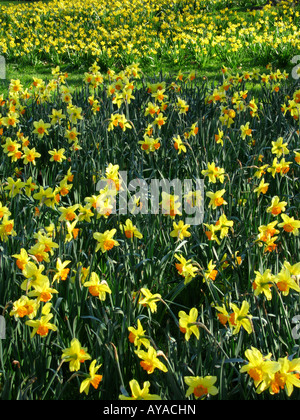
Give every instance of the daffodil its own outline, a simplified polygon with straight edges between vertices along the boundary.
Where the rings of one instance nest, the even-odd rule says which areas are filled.
[[[281,202],[279,197],[277,196],[276,196],[272,198],[272,200],[271,205],[266,209],[267,213],[271,213],[274,216],[276,216],[285,211],[286,209],[287,202],[283,201]]]
[[[42,157],[41,156],[41,154],[37,152],[35,148],[30,149],[27,147],[26,146],[23,150],[23,157],[22,155],[23,162],[25,165],[29,163],[32,163],[34,166],[36,163],[36,158]]]
[[[224,135],[224,131],[223,130],[219,130],[218,128],[218,134],[215,134],[215,140],[217,144],[221,144],[223,147],[224,143],[223,139]]]
[[[216,264],[213,264],[213,262],[211,259],[208,264],[207,270],[204,273],[204,281],[208,281],[212,280],[213,281],[215,280],[218,273],[218,270],[214,269],[216,268]]]
[[[166,124],[167,117],[163,116],[162,112],[161,114],[160,112],[157,117],[155,119],[153,123],[153,124],[158,126],[158,127],[160,130],[162,126]]]
[[[186,101],[181,98],[177,98],[177,101],[176,106],[179,112],[179,114],[186,114],[189,109],[189,105],[186,102]]]
[[[139,304],[149,307],[150,311],[153,313],[157,311],[157,307],[156,302],[160,301],[161,299],[161,295],[158,293],[152,294],[149,289],[145,288],[141,288],[141,293],[142,293],[144,297],[139,300]]]
[[[300,276],[300,262],[293,265],[291,265],[288,261],[284,261],[284,267],[289,271],[292,276],[296,277]]]
[[[52,114],[48,117],[51,118],[51,125],[60,124],[62,120],[66,118],[66,116],[61,109],[59,110],[57,110],[53,108],[52,110]]]
[[[173,222],[173,230],[171,231],[170,236],[176,238],[180,240],[182,240],[186,237],[190,237],[192,233],[188,232],[188,230],[190,227],[190,225],[186,224],[181,220],[178,223],[178,224],[175,222]]]
[[[217,182],[217,180],[221,182],[222,183],[224,183],[224,176],[225,172],[223,168],[218,168],[220,167],[216,166],[214,162],[207,164],[207,169],[201,172],[203,175],[208,177],[210,182],[215,183]]]
[[[54,256],[54,249],[58,249],[59,247],[59,245],[55,242],[53,241],[51,236],[47,235],[40,231],[39,231],[32,236],[36,239],[37,243],[44,245],[45,249],[44,247],[45,252],[50,253],[50,255]]]
[[[144,114],[145,116],[150,115],[154,118],[157,113],[158,115],[160,108],[156,103],[148,102],[147,107]]]
[[[278,224],[278,227],[282,227],[286,233],[291,233],[295,236],[298,236],[299,234],[300,224],[300,220],[295,220],[294,217],[291,217],[285,214],[282,214],[281,217],[283,221],[283,222]]]
[[[7,137],[4,144],[1,145],[2,149],[3,147],[3,152],[7,154],[10,153],[14,152],[19,149],[21,145],[15,140],[14,141],[9,137]]]
[[[267,269],[267,271],[266,269],[262,275],[259,271],[255,271],[256,276],[252,284],[252,286],[254,290],[254,295],[257,296],[261,294],[264,294],[268,301],[272,299],[272,293],[271,288],[274,284],[274,277],[272,274],[270,269]]]
[[[143,346],[147,349],[150,345],[150,341],[149,340],[145,335],[145,331],[142,326],[141,322],[138,318],[137,321],[137,328],[132,327],[128,327],[128,331],[130,332],[129,337],[129,341],[134,344],[137,348],[139,350],[141,346]]]
[[[250,123],[248,121],[245,125],[241,125],[240,129],[241,131],[241,138],[244,140],[246,137],[247,136],[251,137],[252,135],[252,129],[249,128]]]
[[[48,152],[52,157],[51,156],[50,160],[52,163],[53,161],[61,163],[62,161],[67,159],[67,158],[64,154],[65,150],[66,149],[62,148],[58,150],[56,149],[54,149]]]
[[[186,147],[185,145],[181,139],[179,135],[173,138],[173,144],[176,151],[177,149],[178,154],[181,154],[181,152],[186,153]]]
[[[32,177],[29,177],[25,183],[24,187],[26,196],[29,197],[31,197],[33,191],[34,191],[39,188],[38,187],[33,181],[32,183]]]
[[[279,158],[283,155],[285,155],[289,154],[289,151],[287,147],[288,145],[287,143],[283,143],[283,137],[279,137],[275,143],[273,140],[272,145],[272,153],[276,155],[277,158]]]
[[[129,382],[129,384],[131,391],[131,397],[126,395],[122,394],[119,395],[119,400],[161,400],[161,397],[158,395],[149,393],[150,383],[148,380],[143,383],[143,387],[142,390],[137,380],[134,379]]]
[[[218,207],[223,206],[221,205],[225,205],[229,204],[223,199],[225,198],[222,197],[226,191],[225,189],[221,189],[223,190],[219,190],[214,193],[215,192],[208,192],[207,191],[206,196],[210,198],[210,201],[208,206],[213,208],[214,210]]]
[[[74,220],[71,224],[68,220],[66,223],[66,227],[67,231],[65,237],[65,243],[71,242],[72,240],[77,238],[79,232],[79,228],[76,228],[76,226],[78,221],[76,218],[75,221]]]
[[[147,351],[141,350],[136,350],[135,353],[142,360],[140,363],[141,367],[149,374],[153,373],[155,369],[161,370],[163,372],[167,372],[168,370],[167,368],[158,358],[159,353],[153,348],[155,347],[150,346]]]
[[[225,214],[223,213],[218,220],[215,225],[216,226],[216,230],[219,230],[220,232],[220,239],[222,239],[226,237],[228,235],[229,229],[233,227],[234,223],[232,220],[228,220]]]
[[[49,330],[57,331],[57,327],[53,324],[49,322],[53,317],[54,316],[51,312],[50,314],[51,307],[51,303],[47,302],[49,303],[46,303],[42,310],[42,315],[40,319],[26,321],[26,323],[25,324],[33,328],[31,335],[31,339],[36,334],[37,334],[42,337],[48,336]]]
[[[269,386],[269,391],[272,395],[280,393],[280,389],[285,389],[288,396],[290,397],[293,392],[294,387],[300,388],[300,359],[294,359],[290,360],[287,356],[284,358],[278,358],[279,367],[280,366],[278,370],[275,374]]]
[[[269,183],[266,183],[264,178],[263,178],[258,186],[254,190],[255,193],[256,191],[258,198],[260,195],[261,194],[266,194],[266,191],[267,193],[269,187]]]
[[[48,279],[47,275],[42,274],[45,268],[45,266],[41,264],[37,266],[34,262],[30,261],[26,263],[26,264],[22,271],[22,273],[26,279],[21,283],[21,289],[27,291],[32,287],[38,286]]]
[[[257,237],[257,242],[266,242],[272,238],[277,234],[279,233],[279,230],[274,227],[278,224],[278,221],[273,221],[275,222],[271,222],[267,225],[263,225],[259,226],[258,231],[259,229],[259,233]]]
[[[2,241],[7,242],[9,237],[12,237],[17,235],[16,231],[14,229],[14,220],[9,218],[8,216],[4,216],[1,221],[0,228],[0,238]]]
[[[19,269],[23,270],[28,262],[29,262],[30,258],[30,257],[27,252],[24,248],[21,248],[20,253],[18,254],[13,254],[12,257],[16,259],[16,263]]]
[[[35,134],[37,134],[39,139],[42,139],[44,136],[49,134],[48,129],[49,127],[50,129],[51,125],[52,124],[46,123],[41,119],[37,122],[33,122],[33,124],[35,128],[33,132]]]
[[[83,118],[82,113],[81,115],[82,109],[81,107],[74,106],[76,105],[69,104],[68,108],[67,109],[67,113],[69,114],[69,118],[72,123],[75,124],[76,124],[78,120],[82,120]]]
[[[96,272],[92,272],[89,280],[84,282],[83,286],[88,288],[88,289],[92,296],[98,297],[103,302],[106,298],[106,293],[111,294],[112,292],[107,283],[105,280],[101,280]]]
[[[45,245],[37,242],[37,243],[32,246],[28,251],[30,255],[31,255],[39,262],[44,262],[42,261],[48,262],[50,261],[49,256],[45,249]]]
[[[115,246],[119,246],[119,242],[112,238],[116,234],[116,229],[110,229],[112,230],[107,230],[103,233],[96,232],[93,234],[93,238],[98,242],[96,248],[96,253],[100,248],[103,254],[104,253],[110,250]]]
[[[185,376],[184,381],[188,388],[186,392],[186,397],[189,397],[192,393],[196,399],[200,398],[202,399],[206,397],[207,395],[211,395],[213,396],[218,394],[218,390],[215,386],[216,380],[217,382],[217,377],[213,376],[207,376],[203,377],[195,376]]]
[[[80,393],[85,392],[86,395],[88,395],[90,386],[91,385],[96,389],[98,389],[99,384],[102,380],[102,375],[97,374],[97,372],[102,365],[102,364],[96,366],[97,361],[93,360],[90,365],[89,368],[89,373],[85,379],[82,382],[80,386]]]
[[[78,132],[76,127],[71,127],[73,128],[67,129],[65,131],[64,136],[68,141],[69,144],[74,143],[79,140],[78,138],[81,134],[82,133]]]
[[[39,200],[39,205],[41,206],[45,204],[46,206],[54,208],[54,201],[55,197],[53,189],[50,187],[49,187],[46,189],[45,189],[41,186],[40,185],[39,191],[33,195],[33,197],[35,200]]]
[[[179,274],[184,277],[184,283],[185,285],[189,283],[196,275],[196,274],[199,269],[193,264],[191,259],[187,260],[182,255],[174,254],[175,258],[179,261],[179,263],[175,263],[175,266],[178,271]]]
[[[120,224],[120,230],[125,233],[126,238],[132,239],[133,237],[137,237],[138,239],[142,239],[143,237],[143,236],[136,227],[136,225],[135,227],[130,219],[125,220],[125,224]]]
[[[84,347],[82,347],[80,342],[77,338],[73,338],[70,344],[70,347],[63,350],[62,355],[61,357],[64,362],[68,362],[69,364],[69,368],[71,372],[78,371],[80,368],[80,364],[85,362],[86,360],[90,360],[91,356],[87,353],[87,349]]]
[[[15,128],[19,122],[19,114],[16,112],[10,111],[12,112],[8,112],[7,116],[2,118],[1,120],[3,125],[9,128],[11,127]]]
[[[144,135],[144,140],[137,142],[141,145],[141,149],[145,151],[148,155],[150,152],[154,152],[160,148],[160,139],[158,138],[155,139],[155,138]]]
[[[62,261],[60,258],[57,258],[56,265],[56,272],[54,276],[53,277],[53,282],[57,280],[59,282],[60,280],[65,281],[69,273],[70,269],[65,267],[71,263],[70,259],[63,262]]]
[[[35,297],[37,301],[38,302],[45,302],[45,303],[51,300],[53,296],[53,294],[58,294],[58,291],[50,286],[50,282],[49,279],[45,279],[45,280],[38,284],[34,286],[34,290],[29,291],[28,294],[29,297]]]
[[[8,177],[7,181],[7,185],[4,188],[5,191],[9,191],[9,197],[14,197],[21,192],[25,185],[25,182],[23,182],[19,179],[15,180],[11,177]],[[5,213],[7,217],[8,216],[10,215],[10,212],[6,211]]]
[[[220,227],[214,224],[208,224],[204,223],[203,225],[208,229],[205,232],[206,235],[209,241],[216,241],[216,242],[219,246],[221,243],[219,238],[217,234],[220,232]]]
[[[236,304],[232,303],[231,302],[230,306],[233,311],[233,315],[230,320],[231,324],[233,328],[233,334],[238,334],[242,326],[250,335],[253,331],[253,330],[251,322],[252,315],[249,314],[249,310],[250,306],[248,302],[245,299],[242,303],[241,308],[239,308]]]
[[[19,299],[14,302],[13,303],[13,307],[11,311],[10,312],[10,316],[14,316],[15,319],[22,318],[26,316],[30,319],[32,319],[36,317],[37,311],[39,307],[39,302],[33,299],[31,299],[26,295],[22,295]]]
[[[225,304],[222,304],[222,306],[215,306],[215,309],[218,311],[217,316],[221,324],[225,326],[230,320],[231,319],[231,315],[227,310]]]
[[[192,334],[194,334],[198,340],[200,336],[199,327],[197,324],[198,312],[197,308],[193,308],[189,311],[188,315],[185,311],[181,311],[178,313],[179,319],[179,327],[181,332],[185,334],[185,340],[188,342]]]
[[[274,276],[274,282],[283,295],[286,296],[290,293],[290,289],[294,290],[299,293],[300,292],[300,288],[296,280],[292,275],[289,269],[284,266],[278,274]]]
[[[269,387],[276,373],[280,370],[280,365],[278,362],[270,360],[272,356],[271,353],[265,356],[257,349],[251,345],[251,349],[247,349],[245,352],[245,355],[248,361],[240,370],[241,373],[246,373],[253,379],[256,390],[257,389],[256,393],[261,393]]]
[[[75,219],[77,219],[77,216],[75,212],[78,208],[79,206],[79,205],[77,204],[67,207],[60,206],[58,209],[60,213],[59,221],[67,221],[71,222]]]
[[[270,165],[266,164],[264,165],[263,165],[259,167],[258,168],[255,172],[254,175],[255,178],[260,178],[264,175],[266,174],[266,170],[269,166]]]

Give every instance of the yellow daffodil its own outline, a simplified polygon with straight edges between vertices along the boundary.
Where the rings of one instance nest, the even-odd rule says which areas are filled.
[[[78,208],[79,206],[80,205],[76,204],[75,205],[67,207],[59,207],[58,209],[61,215],[60,216],[58,220],[61,221],[67,221],[71,222],[75,219],[77,219],[77,216],[75,212]]]
[[[53,277],[53,282],[57,280],[59,282],[60,280],[65,281],[69,273],[70,269],[65,267],[71,263],[72,262],[69,260],[64,261],[63,263],[60,258],[57,258],[56,265],[56,272],[54,276]]]
[[[251,349],[247,349],[245,352],[245,355],[248,361],[240,370],[241,373],[246,373],[253,379],[256,390],[257,389],[256,393],[261,393],[270,386],[272,380],[280,368],[280,364],[278,362],[270,360],[272,356],[270,353],[264,357],[259,350],[252,346]]]
[[[51,156],[50,160],[52,163],[53,161],[61,163],[62,161],[67,159],[67,158],[64,154],[65,150],[66,149],[62,148],[58,150],[54,149],[48,152],[52,157]]]
[[[300,292],[300,288],[296,280],[292,275],[289,269],[285,267],[283,267],[280,272],[276,275],[274,277],[274,282],[283,295],[286,296],[290,293],[290,289],[294,290],[299,293]]]
[[[185,311],[181,311],[178,313],[179,319],[179,326],[180,330],[184,335],[185,333],[185,340],[188,342],[192,334],[194,334],[198,340],[200,336],[199,327],[197,324],[198,312],[197,308],[193,308],[189,311],[188,315]]]
[[[150,346],[147,351],[141,350],[136,350],[135,353],[142,360],[140,363],[141,367],[145,370],[146,370],[147,374],[151,374],[153,373],[155,369],[161,370],[163,372],[167,372],[168,370],[167,368],[158,358],[159,353],[151,346]]]
[[[288,145],[287,143],[283,143],[283,137],[279,137],[277,141],[273,141],[272,144],[272,153],[276,155],[277,158],[279,158],[283,155],[285,155],[289,154],[289,151],[287,147]]]
[[[49,127],[50,129],[51,125],[52,124],[46,123],[41,119],[37,122],[33,122],[33,124],[35,128],[33,132],[35,134],[37,134],[39,139],[42,139],[44,136],[49,134],[48,129]]]
[[[209,182],[215,183],[218,181],[220,181],[222,183],[224,183],[224,176],[225,172],[223,168],[218,168],[220,167],[216,166],[214,162],[207,164],[207,168],[206,170],[202,170],[201,173],[209,178]]]
[[[27,147],[26,146],[23,150],[23,157],[22,155],[23,162],[25,165],[29,163],[32,163],[34,166],[36,163],[36,158],[42,157],[41,156],[41,154],[37,152],[35,148],[30,149]]]
[[[211,259],[210,262],[209,261],[207,269],[204,273],[204,281],[208,281],[212,280],[213,281],[215,280],[218,273],[218,270],[215,270],[216,264],[213,264],[213,262]]]
[[[260,183],[259,186],[254,189],[254,192],[256,192],[258,197],[261,195],[259,194],[266,194],[266,191],[267,193],[269,187],[269,183],[266,183],[264,178],[263,178]]]
[[[112,230],[107,230],[103,233],[96,232],[93,234],[93,238],[98,242],[96,248],[96,253],[100,248],[103,254],[104,253],[110,250],[115,246],[119,246],[119,242],[112,238],[116,234],[116,229],[110,229]]]
[[[285,389],[288,396],[290,397],[293,392],[294,387],[300,388],[300,358],[291,360],[286,356],[287,357],[278,359],[279,366],[280,366],[278,370],[275,374],[269,386],[269,391],[271,395],[278,394],[281,390]]]
[[[150,311],[153,313],[157,311],[157,307],[156,302],[161,300],[161,295],[157,293],[153,294],[151,293],[149,289],[145,288],[141,288],[141,293],[143,294],[144,298],[142,298],[139,300],[139,304],[149,307]]]
[[[130,219],[125,220],[125,224],[120,224],[120,230],[125,233],[126,238],[132,239],[133,237],[137,237],[138,239],[142,239],[143,237],[143,236],[136,227],[136,225],[135,227]]]
[[[217,377],[213,376],[207,376],[203,377],[195,376],[185,376],[184,381],[188,388],[186,392],[186,397],[189,397],[192,393],[196,399],[200,398],[202,399],[206,397],[207,395],[211,395],[213,396],[218,394],[218,390],[215,386],[216,380],[217,382]]]
[[[26,295],[22,295],[17,301],[13,302],[13,307],[11,311],[10,312],[10,316],[14,316],[15,319],[22,318],[26,316],[30,319],[31,319],[35,318],[37,311],[39,307],[39,302],[35,300],[31,299]]]
[[[290,217],[284,214],[282,214],[281,217],[283,221],[283,222],[278,224],[278,228],[279,227],[283,228],[285,232],[290,233],[291,233],[295,236],[298,236],[299,234],[300,224],[300,220],[295,220],[294,217]]]
[[[250,123],[248,121],[245,125],[241,125],[240,129],[241,131],[241,138],[244,140],[246,137],[247,136],[251,137],[252,135],[252,129],[249,128]]]
[[[96,389],[98,389],[99,384],[102,380],[102,375],[97,374],[97,372],[102,365],[102,364],[96,366],[96,360],[93,360],[90,365],[89,368],[89,373],[85,379],[82,382],[80,386],[80,393],[85,392],[86,395],[88,395],[90,386],[91,385]]]
[[[188,232],[188,230],[190,227],[190,225],[186,224],[181,220],[178,223],[178,224],[175,222],[173,222],[173,230],[171,231],[170,236],[176,238],[180,240],[182,240],[186,237],[190,237],[192,233]]]
[[[129,384],[131,391],[131,397],[126,395],[122,394],[119,395],[119,400],[161,400],[161,397],[158,395],[149,393],[150,383],[149,381],[145,381],[143,384],[143,388],[141,389],[140,385],[138,384],[137,380],[134,379],[129,382]]]
[[[213,208],[214,210],[218,207],[223,206],[221,205],[225,205],[229,204],[223,199],[225,198],[222,197],[226,191],[227,190],[223,189],[215,192],[208,192],[207,191],[206,196],[210,198],[210,201],[208,206]]]
[[[279,197],[277,196],[276,196],[272,198],[272,200],[271,205],[266,209],[267,213],[271,213],[274,216],[276,216],[285,211],[286,209],[287,202],[283,201],[281,202]]]
[[[19,269],[23,270],[28,262],[29,262],[30,258],[30,257],[27,252],[23,247],[22,249],[21,247],[20,254],[15,254],[11,256],[14,258],[16,258],[16,263]]]
[[[37,334],[42,337],[48,336],[49,330],[57,331],[57,327],[49,322],[53,317],[54,316],[51,312],[50,314],[51,307],[51,303],[46,303],[42,310],[42,315],[40,319],[26,321],[26,323],[25,324],[33,328],[31,335],[31,339],[36,334]]]
[[[186,147],[185,145],[181,139],[179,135],[173,138],[173,144],[176,151],[177,149],[178,154],[181,154],[181,152],[186,153]]]
[[[254,295],[257,296],[261,294],[264,294],[268,301],[272,299],[272,293],[271,288],[274,284],[274,277],[272,274],[270,269],[267,269],[267,271],[266,269],[262,275],[259,271],[255,271],[256,276],[252,284],[253,289],[254,291]]]
[[[219,230],[220,232],[220,239],[222,239],[226,237],[228,235],[229,229],[233,227],[234,223],[233,221],[227,219],[226,215],[223,213],[218,220],[215,225],[216,226],[216,230]]]
[[[175,266],[179,274],[184,277],[184,283],[185,285],[189,283],[196,275],[198,268],[194,265],[193,264],[191,259],[187,260],[181,255],[175,254],[175,258],[179,261],[179,263],[175,263]]]
[[[83,285],[84,287],[88,287],[88,289],[91,295],[97,297],[103,302],[106,298],[106,293],[110,294],[112,293],[106,281],[104,280],[101,281],[97,273],[93,272],[92,271],[90,278],[90,280],[86,281]]]
[[[244,300],[242,304],[240,309],[236,304],[232,303],[231,302],[230,306],[233,311],[233,315],[231,318],[231,324],[233,327],[233,334],[238,334],[242,326],[250,335],[253,331],[253,330],[251,322],[252,315],[249,314],[249,310],[250,306],[248,302]]]
[[[139,319],[137,319],[137,328],[132,327],[128,327],[128,331],[130,332],[129,337],[129,341],[134,344],[137,348],[139,350],[141,346],[144,346],[146,349],[150,347],[150,343],[149,339],[145,337],[145,332]]]

